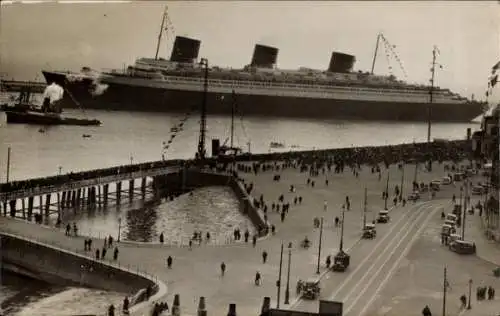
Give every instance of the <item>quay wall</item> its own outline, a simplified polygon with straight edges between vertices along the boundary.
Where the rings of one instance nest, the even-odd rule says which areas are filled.
[[[33,241],[29,239],[0,232],[1,261],[5,269],[54,284],[59,284],[65,286],[79,286],[123,293],[135,294],[150,286],[152,296],[158,292],[158,286],[153,280],[141,275],[83,256]],[[133,295],[132,303],[140,303]]]

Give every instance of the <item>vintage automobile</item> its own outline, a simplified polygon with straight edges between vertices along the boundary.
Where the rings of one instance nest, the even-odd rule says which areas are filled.
[[[348,267],[350,263],[350,256],[346,253],[343,251],[341,251],[335,255],[334,259],[334,263],[332,267],[332,270],[338,272],[344,272]]]
[[[450,236],[450,235],[455,233],[456,231],[454,227],[449,225],[444,224],[442,227],[441,234],[444,236]]]
[[[486,192],[485,188],[483,186],[479,186],[479,185],[477,186],[473,186],[471,190],[472,195],[480,195]]]
[[[440,191],[440,189],[441,181],[437,180],[430,182],[430,187],[432,191]]]
[[[456,228],[456,220],[450,220],[452,219],[448,220],[449,219],[445,220],[444,225],[448,225],[454,228]]]
[[[452,221],[456,223],[457,219],[457,215],[450,213],[449,212],[446,216],[446,220],[448,220]]]
[[[302,295],[305,299],[309,299],[314,300],[319,297],[320,291],[320,281],[319,279],[311,278],[304,282],[302,286]]]
[[[453,182],[452,181],[451,177],[443,177],[442,181],[441,179],[441,184],[444,185],[449,185]]]
[[[475,243],[467,241],[460,240],[456,240],[448,245],[450,250],[459,254],[475,254],[476,252],[476,248]]]
[[[379,223],[388,223],[390,219],[389,215],[389,211],[385,210],[380,210],[377,219],[378,224]]]
[[[372,239],[376,237],[376,230],[375,225],[371,223],[368,223],[364,226],[362,234],[362,238],[367,239]]]
[[[407,199],[410,201],[418,201],[416,200],[420,199],[420,193],[417,191],[413,191],[408,197]]]
[[[448,236],[449,240],[448,238],[449,243],[451,243],[461,239],[461,235],[457,234],[451,234]]]

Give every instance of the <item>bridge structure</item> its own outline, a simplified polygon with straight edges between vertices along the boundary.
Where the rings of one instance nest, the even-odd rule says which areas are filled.
[[[76,208],[83,206],[107,206],[109,200],[113,200],[117,204],[121,203],[123,195],[127,195],[130,202],[138,192],[143,197],[149,192],[155,193],[155,182],[158,177],[178,173],[189,165],[183,160],[171,160],[151,162],[107,168],[55,176],[17,181],[0,184],[0,198],[3,215],[7,216],[8,212],[13,217],[20,216],[24,219],[32,220],[34,210],[38,209],[39,212],[35,218],[46,219],[53,213],[57,213],[59,218],[62,209],[71,207]],[[109,189],[110,184],[116,184],[116,191],[111,193]],[[122,188],[122,182],[129,182],[128,190]],[[34,205],[37,197],[39,201],[38,207]],[[135,185],[139,180],[141,185]]]

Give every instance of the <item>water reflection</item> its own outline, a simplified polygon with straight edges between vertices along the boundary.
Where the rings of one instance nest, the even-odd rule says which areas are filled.
[[[243,231],[247,229],[254,234],[254,230],[250,220],[239,212],[239,202],[229,187],[217,186],[201,188],[180,196],[172,201],[137,201],[130,205],[124,204],[118,207],[114,206],[107,209],[99,209],[91,211],[82,211],[75,212],[67,210],[63,217],[63,223],[76,222],[82,234],[102,238],[106,236],[112,236],[116,239],[120,230],[120,239],[123,240],[159,243],[159,234],[164,233],[165,244],[186,244],[195,231],[201,231],[204,237],[208,231],[210,233],[212,242],[225,244],[237,226]]]

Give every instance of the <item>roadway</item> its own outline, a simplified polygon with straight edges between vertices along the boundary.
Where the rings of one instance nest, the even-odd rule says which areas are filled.
[[[359,244],[350,251],[351,259],[351,265],[345,273],[332,272],[327,274],[322,281],[320,299],[344,302],[344,315],[360,315],[364,313],[394,272],[429,220],[446,202],[427,201],[411,205],[397,212],[393,212],[390,223],[383,225],[378,225],[377,237]],[[289,308],[301,311],[317,311],[318,305],[317,301],[309,301],[301,299]]]

